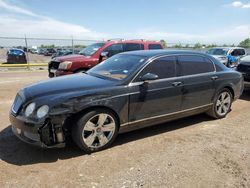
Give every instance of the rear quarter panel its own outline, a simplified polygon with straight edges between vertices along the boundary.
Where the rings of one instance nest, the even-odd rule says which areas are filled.
[[[230,88],[233,90],[234,100],[238,99],[242,93],[244,87],[243,83],[243,79],[242,74],[241,74],[236,71],[232,70],[229,70],[225,71],[217,72],[218,79],[215,81],[215,85],[216,91],[215,93],[217,93],[222,89],[228,87],[226,88]]]

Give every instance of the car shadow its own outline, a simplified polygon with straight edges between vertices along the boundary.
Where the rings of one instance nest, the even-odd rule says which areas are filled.
[[[82,151],[74,144],[72,140],[68,140],[65,148],[55,149],[45,149],[34,147],[30,145],[24,143],[17,138],[12,132],[10,126],[9,126],[0,132],[0,159],[10,164],[16,165],[20,166],[41,163],[50,163],[55,162],[58,160],[63,160],[77,157],[87,154]],[[204,114],[193,116],[170,122],[130,132],[121,134],[119,135],[112,146],[113,148],[117,146],[125,144],[130,142],[148,137],[154,136],[159,134],[184,128],[188,126],[191,126],[204,121],[209,121],[213,119]]]
[[[241,99],[243,100],[250,101],[250,89],[245,89],[242,94],[240,98]]]

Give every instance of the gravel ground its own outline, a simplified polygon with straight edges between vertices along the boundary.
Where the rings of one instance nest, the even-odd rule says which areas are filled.
[[[31,83],[47,78],[47,71],[34,71],[28,72],[22,71],[16,72],[0,72],[0,112],[1,116],[0,131],[0,187],[114,187],[229,187],[250,187],[250,91],[245,91],[242,97],[233,104],[231,113],[226,118],[219,120],[213,120],[203,114],[140,130],[120,135],[111,148],[94,154],[88,155],[79,150],[72,142],[68,143],[66,148],[62,149],[56,149],[44,150],[27,145],[18,140],[11,132],[8,114],[11,105],[17,91],[22,87]]]

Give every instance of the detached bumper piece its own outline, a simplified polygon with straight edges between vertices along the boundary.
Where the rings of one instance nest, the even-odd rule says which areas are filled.
[[[55,125],[50,122],[51,121],[46,121],[44,125],[40,127],[34,124],[26,123],[22,121],[16,117],[12,116],[11,118],[12,128],[13,133],[22,141],[32,145],[44,148],[60,148],[65,147],[65,138],[63,130],[62,125]]]

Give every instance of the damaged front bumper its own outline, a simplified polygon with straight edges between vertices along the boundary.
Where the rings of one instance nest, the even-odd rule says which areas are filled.
[[[60,148],[65,147],[65,138],[63,129],[62,125],[58,124],[52,124],[50,120],[46,120],[43,124],[37,124],[36,122],[30,121],[21,116],[14,116],[14,115],[10,113],[10,120],[12,127],[12,131],[18,138],[24,142],[32,145],[41,147],[46,148]]]

